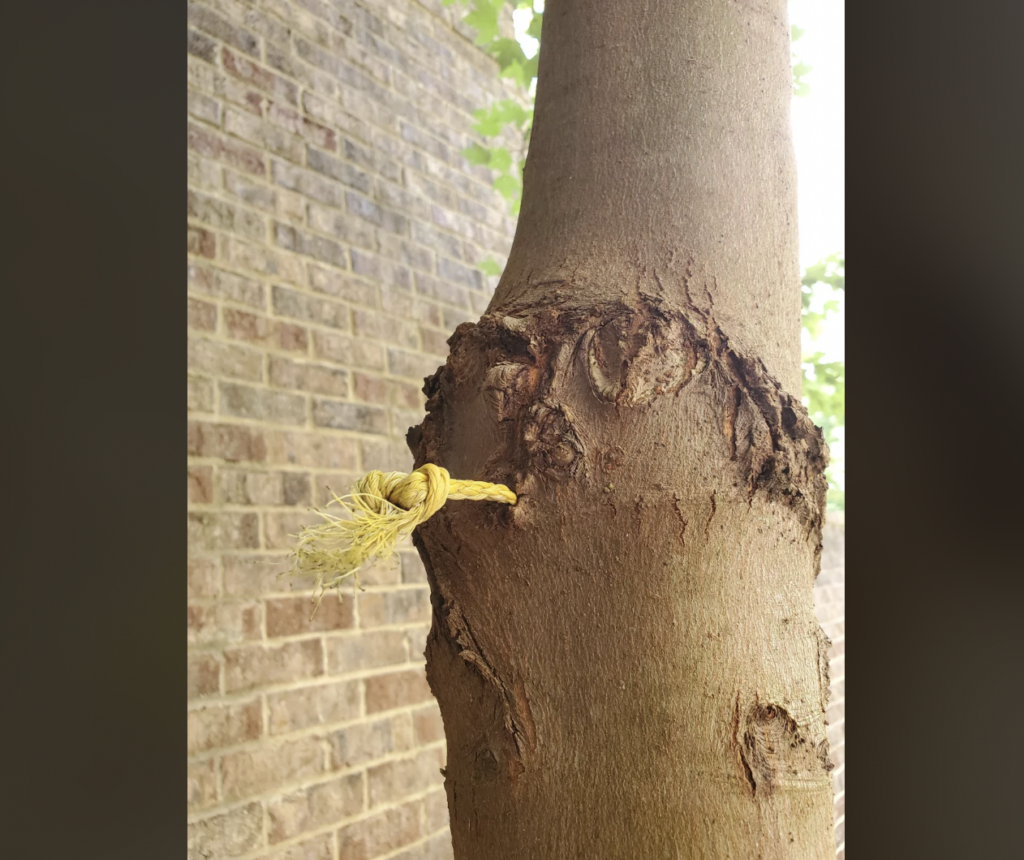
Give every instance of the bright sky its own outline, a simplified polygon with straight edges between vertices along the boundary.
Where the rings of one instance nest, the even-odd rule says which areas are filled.
[[[844,187],[845,157],[844,141],[845,43],[844,24],[845,0],[789,0],[790,23],[806,31],[793,47],[799,60],[811,66],[813,70],[803,78],[810,86],[809,94],[792,100],[792,123],[798,170],[799,223],[802,267],[806,268],[827,255],[845,249]]]

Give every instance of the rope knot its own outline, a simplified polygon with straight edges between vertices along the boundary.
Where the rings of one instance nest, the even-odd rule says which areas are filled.
[[[412,473],[371,471],[358,482],[355,489],[355,495],[364,494],[368,506],[373,507],[375,513],[387,515],[389,506],[411,513],[417,512],[417,524],[425,521],[443,506],[448,497],[451,481],[448,471],[433,464],[426,464]]]
[[[350,574],[358,585],[358,569],[372,558],[384,559],[392,555],[396,543],[439,510],[447,499],[489,500],[515,505],[517,495],[504,485],[485,482],[452,480],[447,470],[433,464],[426,464],[411,473],[371,471],[358,481],[351,495],[340,497],[334,494],[328,505],[336,504],[349,514],[346,519],[323,510],[316,511],[326,522],[302,529],[294,549],[295,561],[293,569],[281,575],[309,575],[315,579],[314,612],[327,588],[338,586]]]

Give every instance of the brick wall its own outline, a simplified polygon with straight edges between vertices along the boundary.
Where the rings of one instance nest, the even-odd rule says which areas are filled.
[[[821,570],[814,587],[815,611],[825,633],[831,641],[830,652],[830,699],[826,714],[831,755],[834,767],[832,774],[835,797],[834,805],[837,858],[841,860],[845,857],[845,560],[845,518],[843,513],[829,513],[824,531]]]
[[[406,546],[400,564],[376,567],[361,577],[367,591],[340,601],[328,596],[310,624],[309,590],[278,580],[292,535],[330,487],[343,491],[365,470],[410,467],[403,434],[423,416],[422,380],[444,361],[447,337],[459,322],[479,317],[494,287],[474,265],[489,255],[503,262],[515,228],[485,169],[468,165],[458,153],[473,140],[471,111],[505,95],[494,63],[473,46],[471,35],[438,0],[210,0],[188,4],[188,513],[190,560],[188,575],[188,777],[189,857],[364,860],[450,857],[446,803],[439,770],[445,760],[441,721],[423,676],[423,649],[429,618],[428,588],[419,558]]]

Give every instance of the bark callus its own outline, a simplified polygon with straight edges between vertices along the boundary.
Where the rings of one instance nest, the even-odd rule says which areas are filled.
[[[824,504],[827,450],[802,405],[724,334],[710,310],[674,308],[647,296],[589,306],[551,290],[552,300],[502,307],[456,329],[447,363],[426,383],[428,418],[410,437],[418,464],[436,462],[458,477],[504,482],[520,495],[515,507],[454,500],[418,529],[414,539],[427,567],[434,613],[427,645],[427,674],[444,719],[448,750],[445,782],[457,858],[790,856],[791,837],[824,849],[830,837],[831,792],[824,718],[827,677],[821,670],[824,644],[812,607],[808,572],[816,569]]]

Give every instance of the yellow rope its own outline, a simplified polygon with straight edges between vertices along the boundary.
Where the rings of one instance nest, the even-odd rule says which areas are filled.
[[[343,497],[334,494],[330,504],[337,504],[350,514],[350,518],[341,518],[321,509],[316,511],[326,522],[303,528],[296,542],[294,567],[283,575],[306,575],[315,578],[314,614],[326,589],[336,587],[350,574],[358,584],[358,569],[371,558],[387,558],[393,553],[396,542],[439,510],[448,499],[464,499],[515,504],[517,495],[504,485],[477,481],[452,480],[447,470],[432,464],[427,464],[411,473],[372,471],[359,480],[351,494]]]

